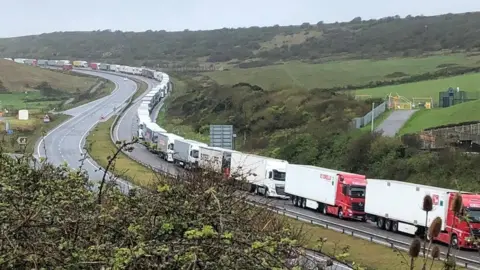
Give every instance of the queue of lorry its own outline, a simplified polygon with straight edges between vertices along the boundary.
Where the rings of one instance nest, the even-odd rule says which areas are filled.
[[[463,248],[476,248],[475,239],[480,236],[480,195],[462,192],[463,207],[469,218],[468,222],[454,215],[450,208],[455,195],[460,191],[391,180],[369,179],[362,175],[313,166],[297,164],[291,164],[287,161],[245,153],[233,150],[209,146],[203,143],[187,139],[167,131],[156,124],[150,117],[151,112],[167,95],[172,89],[168,74],[143,68],[123,68],[118,72],[131,73],[136,71],[144,76],[161,82],[144,96],[137,110],[138,137],[149,145],[149,150],[159,155],[162,159],[187,169],[211,169],[228,178],[245,181],[250,191],[261,196],[283,199],[290,199],[294,206],[303,208],[344,219],[375,222],[379,229],[415,235],[423,235],[426,229],[425,223],[426,215],[421,206],[424,195],[429,195],[433,198],[434,209],[428,214],[427,227],[436,216],[442,219],[442,231],[436,240]],[[79,62],[73,64],[82,65],[86,63]]]
[[[436,216],[442,219],[442,231],[436,240],[462,248],[476,248],[474,239],[480,236],[480,195],[462,192],[463,206],[470,219],[468,223],[460,218],[456,217],[450,208],[454,197],[459,191],[391,180],[377,179],[368,179],[363,175],[345,172],[313,166],[287,163],[287,161],[210,146],[172,134],[165,133],[157,137],[166,136],[159,144],[171,154],[166,160],[188,169],[202,168],[213,170],[233,179],[241,179],[249,184],[250,192],[263,196],[291,200],[294,206],[303,208],[344,219],[375,222],[379,229],[413,235],[422,235]],[[430,195],[433,200],[433,209],[429,214],[425,224],[426,212],[422,210],[422,202],[425,195]]]

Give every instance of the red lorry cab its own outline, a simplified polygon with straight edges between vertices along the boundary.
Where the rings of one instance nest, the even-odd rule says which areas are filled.
[[[332,214],[337,216],[340,218],[349,218],[365,220],[365,203],[366,181],[366,176],[357,174],[343,173],[339,173],[336,190],[335,202],[335,206],[328,206],[324,209],[324,213]]]
[[[89,67],[94,70],[97,70],[98,68],[98,63],[89,63]]]
[[[70,64],[66,64],[62,66],[63,70],[72,70],[73,68],[74,67]]]
[[[462,220],[455,216],[452,210],[452,205],[455,197],[455,193],[451,193],[448,198],[448,207],[445,224],[445,230],[441,232],[437,239],[442,242],[449,244],[451,239],[453,245],[462,248],[475,249],[479,247],[475,242],[479,240],[480,236],[480,194],[476,194],[462,193],[462,200],[465,212],[468,217],[469,221]],[[433,199],[433,204],[437,205],[444,202]]]

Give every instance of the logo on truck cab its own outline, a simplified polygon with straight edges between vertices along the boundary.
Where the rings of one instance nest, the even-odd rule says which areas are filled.
[[[329,180],[329,182],[332,178],[330,175],[320,174],[320,178],[322,179]]]
[[[433,205],[438,205],[439,203],[439,195],[435,194],[434,195],[433,193],[432,198]]]

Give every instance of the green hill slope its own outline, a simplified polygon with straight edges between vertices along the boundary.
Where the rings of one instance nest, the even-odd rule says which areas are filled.
[[[415,113],[399,132],[400,134],[415,133],[428,128],[440,126],[442,125],[453,124],[471,121],[480,121],[480,99],[475,101],[467,102],[450,107],[428,110],[421,110]]]
[[[321,22],[314,25],[306,23],[299,26],[285,26],[257,27],[234,29],[221,29],[209,31],[184,31],[180,32],[150,31],[140,33],[116,31],[72,32],[58,32],[33,36],[0,39],[0,56],[5,57],[31,57],[46,58],[56,55],[63,58],[76,58],[144,63],[152,60],[149,64],[160,64],[168,62],[196,61],[241,63],[248,59],[257,59],[252,63],[243,63],[244,67],[268,65],[273,62],[295,60],[324,61],[334,55],[362,58],[421,55],[426,52],[445,50],[477,50],[480,34],[477,30],[480,23],[480,13],[464,13],[428,17],[422,16],[402,18],[395,16],[365,21],[358,17],[349,22],[328,24]]]

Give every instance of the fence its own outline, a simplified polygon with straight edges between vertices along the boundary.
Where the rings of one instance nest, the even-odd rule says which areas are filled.
[[[358,129],[363,127],[369,124],[372,120],[372,113],[374,114],[373,118],[375,119],[380,115],[385,112],[387,103],[385,101],[378,106],[374,108],[373,112],[371,111],[364,116],[362,117],[358,117],[353,119],[352,123],[353,127]]]
[[[448,107],[456,105],[461,103],[470,101],[477,100],[480,98],[480,92],[477,92],[457,91],[453,89],[450,89],[444,92],[439,92],[439,107]]]

